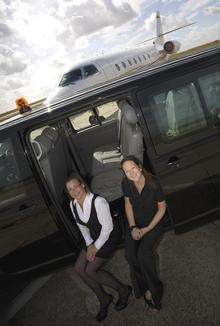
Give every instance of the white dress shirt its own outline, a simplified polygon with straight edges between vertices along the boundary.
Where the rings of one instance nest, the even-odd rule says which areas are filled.
[[[104,244],[108,239],[110,234],[113,229],[113,223],[108,202],[102,197],[97,196],[94,203],[96,211],[98,220],[101,225],[101,230],[100,234],[98,238],[94,243],[95,247],[99,250]],[[93,193],[88,193],[85,198],[83,205],[83,210],[75,198],[74,202],[79,216],[79,217],[82,222],[87,223],[89,219],[91,212],[91,205],[92,199],[94,195]],[[94,241],[91,237],[89,229],[83,225],[76,222],[82,234],[87,246],[89,246]],[[75,214],[73,208],[73,203],[71,200],[70,206],[72,213],[76,220]]]

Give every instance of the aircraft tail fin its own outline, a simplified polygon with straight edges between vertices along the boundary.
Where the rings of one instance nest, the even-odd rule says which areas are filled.
[[[161,20],[160,13],[158,10],[156,13],[156,43],[159,44],[164,44],[164,39],[163,35],[164,35],[163,33]]]
[[[165,32],[165,33],[163,32],[161,20],[160,13],[158,10],[156,13],[156,36],[138,43],[136,44],[139,45],[152,40],[155,40],[155,44],[161,45],[165,43],[164,36],[175,31],[179,30],[192,25],[196,23],[197,22],[194,22],[181,26],[169,31]]]

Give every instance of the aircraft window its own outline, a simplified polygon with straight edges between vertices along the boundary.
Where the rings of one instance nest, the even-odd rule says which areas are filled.
[[[142,55],[145,61],[146,61],[146,56],[144,54]]]
[[[148,58],[150,59],[150,55],[151,54],[147,53]]]
[[[123,62],[121,62],[122,66],[126,69],[126,64]]]
[[[138,56],[139,61],[142,62],[141,58],[142,57]]]
[[[118,107],[116,102],[110,102],[103,105],[97,107],[98,113],[100,118],[101,117],[102,117],[102,121],[104,122],[111,120],[113,120],[117,118],[118,111]]]
[[[137,63],[137,61],[134,57],[133,60],[136,65]]]
[[[119,71],[120,71],[120,66],[117,64],[115,64],[116,69]]]
[[[132,62],[128,59],[128,62],[130,66],[132,66]]]
[[[94,65],[89,65],[84,67],[85,74],[86,76],[90,76],[95,74],[99,71],[98,70]]]
[[[78,131],[79,130],[87,128],[95,124],[98,124],[98,122],[96,123],[94,123],[94,121],[92,117],[94,116],[94,112],[92,110],[88,110],[88,111],[83,112],[75,115],[71,117],[70,116],[70,121],[74,128],[74,129]]]
[[[66,73],[63,75],[61,80],[58,86],[64,86],[75,82],[81,79],[82,79],[82,73],[81,69],[75,69],[77,70],[68,71],[70,72]]]
[[[218,72],[215,72],[199,78],[199,83],[203,93],[205,99],[209,114],[209,118],[211,121],[211,123],[215,124],[220,121],[220,71],[216,71]]]
[[[159,131],[159,135],[157,135],[157,141],[161,142],[165,142],[174,140],[182,136],[190,134],[195,132],[203,128],[207,125],[202,107],[195,87],[193,83],[180,87],[171,89],[165,92],[160,93],[150,97],[149,100],[150,107]]]

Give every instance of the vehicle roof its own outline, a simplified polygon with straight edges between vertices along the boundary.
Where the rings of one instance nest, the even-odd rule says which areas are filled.
[[[204,59],[214,58],[218,58],[220,61],[219,53],[220,55],[220,47],[218,47],[213,49],[204,51],[196,54],[167,62],[160,65],[149,68],[150,67],[143,68],[131,75],[128,75],[121,77],[116,78],[110,81],[105,82],[101,84],[92,86],[91,87],[77,93],[70,97],[48,107],[43,106],[30,112],[24,113],[23,115],[19,114],[15,116],[4,121],[0,122],[0,131],[6,130],[7,128],[14,127],[18,125],[26,124],[27,121],[29,125],[40,117],[47,116],[51,115],[56,112],[60,112],[64,106],[68,106],[74,104],[91,97],[96,96],[106,91],[110,91],[120,86],[127,84],[132,83],[146,77],[151,77],[159,73],[166,71],[170,69],[181,67],[183,65],[187,65]]]

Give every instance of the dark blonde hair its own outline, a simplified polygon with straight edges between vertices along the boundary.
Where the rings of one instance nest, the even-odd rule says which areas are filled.
[[[65,188],[68,194],[67,186],[67,182],[68,183],[73,180],[77,180],[79,183],[84,185],[85,187],[86,194],[87,193],[91,192],[90,191],[89,187],[87,185],[81,175],[75,172],[74,172],[70,174],[67,179],[65,183]]]
[[[121,161],[121,168],[123,171],[123,164],[126,162],[131,161],[136,164],[140,169],[141,167],[142,173],[145,178],[146,183],[151,184],[153,183],[153,175],[145,169],[143,165],[139,159],[133,155],[130,155],[126,157]],[[126,175],[125,174],[125,178],[128,179]],[[127,181],[131,181],[131,182],[133,181],[129,180]]]

